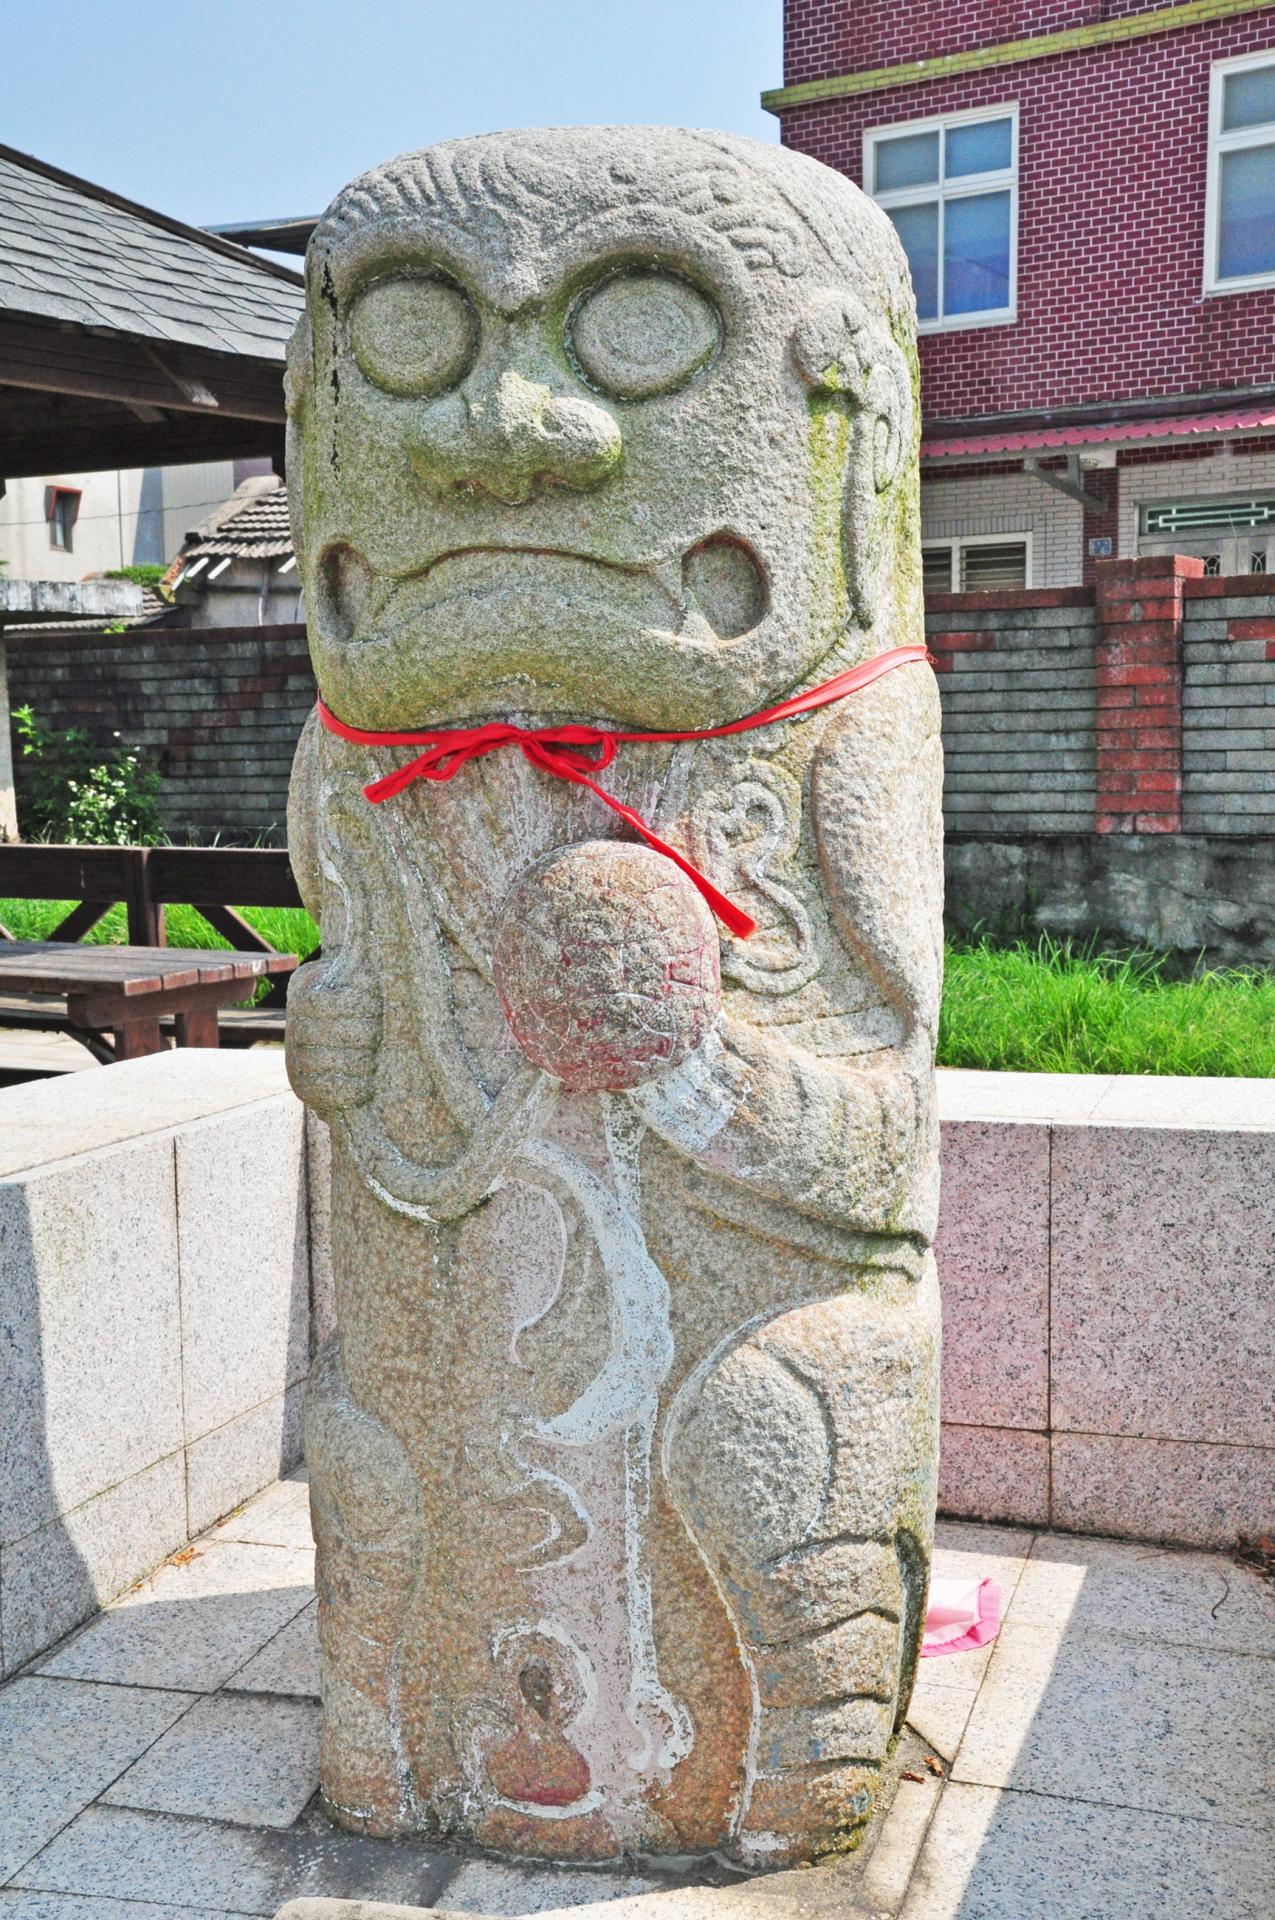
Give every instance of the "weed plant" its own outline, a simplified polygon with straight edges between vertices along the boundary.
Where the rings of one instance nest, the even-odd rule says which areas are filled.
[[[1170,957],[1144,951],[1105,951],[1096,944],[1042,936],[1003,943],[979,937],[948,945],[938,1055],[940,1065],[991,1070],[1117,1074],[1275,1077],[1275,976],[1258,969],[1197,968],[1188,978],[1169,978]]]

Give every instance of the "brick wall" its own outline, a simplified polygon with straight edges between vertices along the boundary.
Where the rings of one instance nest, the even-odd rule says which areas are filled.
[[[786,0],[784,40],[784,79],[787,86],[855,70],[874,68],[1098,24],[1106,19],[1148,11],[1165,4],[1165,0],[918,0],[904,8],[892,0]]]
[[[945,814],[949,831],[1006,834],[1275,833],[1275,577],[1203,578],[1201,561],[1174,555],[1098,563],[1096,587],[932,597],[927,608],[927,638],[941,681],[946,761]]]
[[[1023,834],[1092,831],[1096,807],[1096,624],[1092,591],[1077,588],[932,597],[927,610],[927,636],[941,684],[946,769],[944,811],[949,830]]]
[[[1257,577],[1229,580],[1205,580],[1188,587],[1184,610],[1183,767],[1182,824],[1187,831],[1239,835],[1275,833],[1275,579]]]
[[[927,419],[1174,396],[1275,382],[1275,289],[1201,299],[1210,64],[1275,46],[1275,10],[1262,10],[1125,43],[784,109],[782,140],[861,182],[863,134],[870,129],[966,109],[1019,103],[1018,322],[924,335],[921,342],[922,388]],[[787,0],[787,80],[790,84],[1083,24],[1142,8],[1097,1],[925,0],[910,7],[831,0]]]
[[[30,704],[45,725],[85,727],[105,744],[117,734],[126,744],[142,746],[158,763],[163,776],[162,805],[166,829],[176,837],[284,844],[288,779],[297,737],[316,696],[303,625],[214,629],[157,628],[148,633],[44,635],[7,639],[10,704]]]

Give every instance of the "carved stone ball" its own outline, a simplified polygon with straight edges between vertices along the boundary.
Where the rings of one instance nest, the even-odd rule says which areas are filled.
[[[624,1090],[655,1079],[681,1063],[702,1041],[718,1017],[721,998],[718,937],[712,914],[694,885],[667,859],[642,846],[598,840],[554,850],[522,873],[505,902],[495,939],[492,970],[501,1005],[518,1044],[529,1059],[575,1091]]]

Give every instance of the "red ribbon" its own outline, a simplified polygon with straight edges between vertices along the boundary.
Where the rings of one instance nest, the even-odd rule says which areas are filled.
[[[588,788],[658,853],[672,861],[692,882],[721,921],[737,937],[748,938],[757,924],[674,847],[656,835],[639,814],[597,784],[593,777],[611,764],[621,742],[672,743],[718,738],[755,729],[818,709],[863,688],[897,667],[929,660],[925,646],[911,645],[884,652],[821,684],[765,710],[721,726],[691,731],[622,731],[573,724],[529,730],[506,722],[405,732],[362,729],[343,723],[319,698],[316,710],[325,729],[350,743],[373,746],[421,746],[427,749],[413,760],[364,787],[365,797],[376,805],[394,797],[418,779],[442,782],[450,781],[467,762],[515,744],[530,763],[557,778]]]

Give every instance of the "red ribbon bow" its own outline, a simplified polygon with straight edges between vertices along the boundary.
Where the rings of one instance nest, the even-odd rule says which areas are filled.
[[[689,878],[727,929],[744,939],[756,931],[756,923],[674,847],[656,835],[638,813],[600,786],[593,777],[612,763],[622,742],[671,743],[720,738],[789,719],[839,700],[902,665],[928,661],[927,648],[913,644],[881,653],[826,682],[758,713],[718,727],[686,731],[627,731],[572,725],[531,729],[504,722],[403,732],[360,729],[344,723],[319,699],[316,707],[324,729],[351,743],[372,746],[421,746],[426,749],[410,762],[364,787],[365,798],[376,805],[394,797],[418,779],[449,782],[468,762],[507,746],[517,746],[530,763],[557,778],[588,788],[658,853],[670,860]]]

